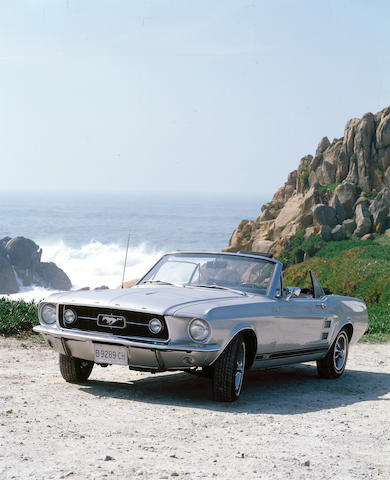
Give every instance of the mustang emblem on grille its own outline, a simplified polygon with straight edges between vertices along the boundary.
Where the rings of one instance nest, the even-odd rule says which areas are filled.
[[[124,317],[111,315],[99,314],[97,320],[97,326],[108,327],[125,328],[126,324],[126,321]]]

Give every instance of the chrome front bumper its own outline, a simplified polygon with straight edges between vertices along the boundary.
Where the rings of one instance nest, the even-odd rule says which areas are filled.
[[[166,343],[155,343],[131,340],[99,334],[93,332],[63,331],[56,327],[48,327],[40,325],[33,328],[35,332],[42,334],[48,345],[56,351],[60,353],[85,360],[94,361],[94,343],[99,343],[125,346],[128,350],[128,362],[130,368],[141,369],[152,371],[156,371],[186,369],[197,366],[202,367],[210,365],[217,357],[220,350],[220,346],[215,344],[201,345],[170,345]]]

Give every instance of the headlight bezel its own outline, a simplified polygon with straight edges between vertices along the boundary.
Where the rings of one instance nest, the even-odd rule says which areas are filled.
[[[163,331],[164,327],[164,326],[163,322],[159,319],[155,317],[153,318],[151,318],[148,324],[148,326],[149,330],[152,334],[157,335]],[[158,331],[154,331],[151,326],[152,322],[155,322],[153,321],[158,321],[160,325],[160,329]]]
[[[211,328],[209,323],[205,320],[201,318],[194,318],[189,322],[188,327],[188,334],[191,340],[197,343],[204,343],[208,341],[211,335]],[[207,333],[203,338],[197,338],[193,336],[192,329],[197,323],[201,325]]]
[[[56,324],[57,320],[57,307],[55,304],[51,303],[44,303],[40,308],[40,321],[45,325],[51,326]],[[51,309],[51,313],[45,313],[46,309]],[[48,317],[51,320],[47,320]]]
[[[64,311],[63,316],[63,320],[65,325],[70,325],[74,324],[77,320],[77,314],[74,310],[70,308],[66,308]],[[67,312],[72,312],[73,314],[73,319],[70,323],[67,319],[66,316]]]

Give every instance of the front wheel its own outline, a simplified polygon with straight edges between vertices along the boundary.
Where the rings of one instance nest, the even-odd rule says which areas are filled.
[[[61,354],[59,354],[59,365],[61,374],[64,379],[68,382],[73,383],[82,382],[86,381],[89,377],[92,371],[94,364],[94,362],[89,361],[76,358]]]
[[[239,333],[231,342],[220,356],[215,363],[213,374],[213,397],[215,401],[226,402],[231,402],[237,400],[241,392],[245,372],[246,352],[246,345],[243,336]]]
[[[341,376],[344,372],[348,356],[349,342],[348,336],[345,330],[342,330],[338,335],[332,346],[325,357],[321,360],[317,360],[317,369],[320,377],[325,378],[337,378]]]

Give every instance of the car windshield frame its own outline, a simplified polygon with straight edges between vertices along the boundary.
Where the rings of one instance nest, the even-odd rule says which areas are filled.
[[[193,288],[213,288],[234,291],[238,293],[268,296],[274,281],[277,264],[275,260],[264,257],[229,253],[197,252],[174,252],[163,255],[155,265],[137,282],[136,286],[146,285],[150,286],[155,285],[165,286],[169,285]],[[188,273],[188,281],[180,281],[176,278],[171,278],[157,275],[165,265],[171,266],[176,262],[189,265],[195,265],[192,272]],[[253,276],[253,271],[257,270],[262,274],[262,280],[265,284],[255,286],[255,282],[243,282],[242,279],[237,283],[226,279],[229,273],[239,275],[239,272],[231,269],[233,265],[240,266],[241,271],[241,275]],[[205,268],[218,270],[225,274],[225,279],[217,278],[209,282],[200,277],[206,272],[200,270]],[[265,269],[261,269],[261,264],[265,267],[269,265],[269,272]],[[217,266],[225,263],[230,269],[222,266]],[[199,257],[199,262],[193,261]],[[198,281],[193,281],[198,275]]]

